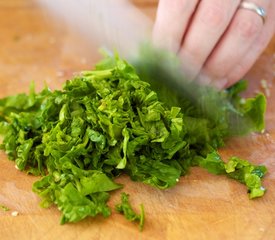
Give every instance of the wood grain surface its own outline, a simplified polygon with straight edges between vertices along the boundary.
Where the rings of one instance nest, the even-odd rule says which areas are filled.
[[[248,159],[254,163],[267,165],[269,171],[263,183],[268,190],[263,199],[249,200],[244,186],[223,176],[214,176],[201,169],[194,168],[188,176],[181,178],[179,183],[176,187],[164,191],[158,190],[140,183],[135,183],[125,176],[120,177],[117,181],[125,185],[124,191],[130,193],[133,206],[137,209],[140,203],[144,203],[146,214],[146,224],[143,232],[139,232],[137,225],[126,221],[124,217],[114,212],[110,218],[106,219],[99,217],[87,219],[76,224],[59,225],[60,212],[54,207],[45,210],[39,207],[39,198],[31,190],[32,184],[38,177],[29,176],[15,169],[14,162],[8,160],[4,153],[0,151],[0,204],[8,206],[11,210],[7,212],[0,210],[0,239],[20,239],[24,240],[35,239],[122,239],[196,239],[201,240],[208,239],[265,240],[275,240],[275,96],[274,83],[275,61],[275,37],[272,42],[247,76],[251,83],[249,90],[246,94],[253,95],[255,91],[263,91],[260,80],[265,79],[270,87],[266,117],[266,132],[262,134],[252,134],[244,138],[232,139],[227,143],[227,147],[219,150],[224,158],[235,155]],[[70,78],[74,72],[91,68],[100,57],[95,46],[91,43],[87,44],[78,36],[74,35],[59,22],[54,20],[31,0],[12,0],[8,1],[0,1],[0,97],[27,91],[30,83],[34,81],[39,91],[45,82],[53,89],[60,88],[66,79]],[[154,17],[157,0],[135,0],[134,3],[149,15]],[[120,192],[112,194],[111,206],[118,201]],[[14,211],[18,211],[19,215],[14,217],[10,214]]]

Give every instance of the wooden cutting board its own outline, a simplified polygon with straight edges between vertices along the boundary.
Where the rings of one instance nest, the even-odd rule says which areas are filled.
[[[182,178],[177,186],[172,189],[163,191],[154,189],[141,183],[134,183],[124,176],[117,180],[125,185],[124,191],[130,193],[133,206],[137,209],[140,203],[144,203],[146,214],[146,224],[143,232],[139,233],[137,225],[127,222],[124,217],[114,212],[110,218],[106,219],[99,217],[92,219],[88,219],[76,224],[59,225],[60,212],[55,208],[41,209],[38,205],[40,200],[31,190],[32,184],[37,178],[21,172],[15,169],[14,162],[8,160],[4,153],[0,152],[0,203],[7,206],[12,210],[7,212],[0,211],[0,239],[126,239],[238,239],[242,240],[249,239],[275,239],[275,97],[274,82],[275,60],[275,37],[266,51],[246,77],[252,82],[247,95],[253,95],[255,91],[262,90],[260,80],[265,79],[270,86],[270,93],[266,118],[266,134],[253,134],[241,139],[233,139],[228,142],[227,147],[220,151],[225,159],[232,155],[236,155],[258,164],[264,164],[268,167],[269,172],[265,179],[264,184],[268,190],[263,199],[249,200],[244,186],[223,176],[214,176],[201,169],[194,168],[188,176]],[[35,81],[38,91],[42,88],[45,81],[53,89],[61,87],[62,83],[74,73],[80,70],[91,68],[100,57],[96,50],[96,46],[84,43],[80,37],[74,35],[62,27],[61,23],[55,22],[31,0],[0,1],[0,97],[22,92],[26,92],[31,81]],[[154,14],[156,1],[150,0],[134,1],[148,14]],[[111,206],[119,200],[119,191],[112,194]],[[16,217],[11,216],[12,211],[16,211],[20,214]]]

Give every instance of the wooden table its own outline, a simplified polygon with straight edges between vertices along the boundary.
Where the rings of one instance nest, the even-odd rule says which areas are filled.
[[[37,178],[18,171],[14,166],[14,162],[8,161],[4,153],[0,152],[0,203],[9,207],[11,211],[6,212],[0,210],[0,239],[126,239],[237,239],[244,240],[275,239],[275,93],[274,87],[275,55],[275,37],[266,51],[247,76],[252,84],[246,95],[251,95],[257,90],[262,90],[260,80],[265,79],[270,86],[270,94],[266,118],[266,134],[253,134],[241,139],[233,139],[228,142],[227,147],[220,151],[225,160],[228,156],[235,155],[248,159],[256,164],[264,164],[268,167],[269,172],[265,179],[264,184],[268,190],[263,198],[255,200],[249,200],[244,186],[223,176],[214,176],[201,169],[196,168],[192,169],[191,174],[181,179],[178,185],[172,189],[163,191],[154,189],[141,183],[134,183],[126,177],[122,177],[117,180],[125,185],[124,191],[130,193],[132,203],[136,207],[141,203],[145,205],[146,221],[144,231],[140,233],[136,225],[128,222],[120,215],[114,212],[109,219],[100,218],[88,219],[76,224],[59,225],[60,212],[54,207],[47,209],[41,209],[38,205],[40,200],[31,190],[32,184]],[[79,36],[74,35],[62,27],[62,24],[53,20],[31,0],[0,1],[0,97],[22,92],[26,92],[31,81],[35,81],[38,91],[42,88],[45,81],[52,89],[59,88],[74,72],[91,68],[100,57],[92,44],[85,45]],[[156,1],[136,0],[135,4],[151,16],[155,13]],[[119,192],[112,194],[111,207],[119,198]],[[10,215],[12,211],[19,211],[17,218]]]

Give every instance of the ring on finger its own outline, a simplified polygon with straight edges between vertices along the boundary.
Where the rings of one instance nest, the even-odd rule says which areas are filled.
[[[265,9],[252,2],[246,1],[242,1],[239,6],[239,8],[252,11],[254,12],[259,16],[260,16],[263,22],[264,23],[265,23],[266,17],[266,13]]]

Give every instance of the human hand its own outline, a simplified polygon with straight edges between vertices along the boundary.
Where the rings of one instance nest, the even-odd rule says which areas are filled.
[[[259,15],[253,11],[239,7],[242,1],[238,0],[160,0],[153,32],[153,42],[158,46],[164,48],[177,54],[181,61],[183,70],[189,79],[196,79],[201,82],[205,83],[209,83],[219,88],[230,86],[244,76],[247,71],[249,70],[266,47],[273,36],[275,31],[275,0],[249,0],[265,10],[266,14],[265,20]]]

